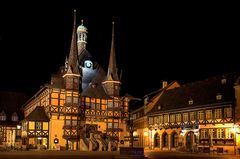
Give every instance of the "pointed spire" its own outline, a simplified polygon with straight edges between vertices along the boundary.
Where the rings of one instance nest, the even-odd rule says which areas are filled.
[[[74,10],[74,19],[73,28],[72,37],[70,49],[68,63],[68,67],[70,67],[70,68],[72,72],[72,73],[79,74],[78,66],[77,61],[77,54],[78,56],[77,50],[78,52],[77,47],[77,43],[76,39],[77,41],[76,34],[77,36],[76,31],[76,10]]]
[[[107,77],[107,80],[119,81],[118,73],[117,72],[116,61],[115,48],[114,33],[114,20],[112,23],[112,37],[111,48],[109,62]]]

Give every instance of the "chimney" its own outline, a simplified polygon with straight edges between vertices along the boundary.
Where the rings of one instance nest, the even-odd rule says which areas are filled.
[[[168,81],[163,81],[162,84],[162,88],[164,88],[168,85],[167,82]]]

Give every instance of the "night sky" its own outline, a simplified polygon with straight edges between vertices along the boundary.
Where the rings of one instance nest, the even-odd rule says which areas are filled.
[[[115,23],[116,47],[117,64],[122,73],[122,92],[131,94],[134,96],[140,97],[152,91],[159,89],[163,80],[170,82],[174,80],[178,80],[182,84],[229,72],[239,72],[240,68],[240,60],[236,57],[239,53],[239,18],[234,10],[221,8],[217,9],[211,8],[190,8],[192,9],[180,8],[162,7],[157,10],[149,8],[147,12],[143,7],[133,10],[122,9],[122,12],[118,13],[109,12],[109,14],[103,14],[97,11],[93,12],[91,6],[86,6],[71,4],[62,3],[54,7],[44,4],[27,4],[32,7],[23,6],[19,7],[16,5],[13,9],[10,4],[0,6],[0,52],[1,60],[0,64],[1,74],[0,90],[21,91],[31,94],[37,92],[40,86],[48,82],[52,73],[56,73],[59,67],[64,64],[65,58],[69,51],[72,30],[73,16],[73,8],[77,9],[77,25],[84,19],[84,25],[89,29],[87,49],[106,71],[108,64],[111,41],[111,23],[114,18]]]

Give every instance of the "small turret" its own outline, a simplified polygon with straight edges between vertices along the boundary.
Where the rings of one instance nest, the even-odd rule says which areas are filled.
[[[83,20],[81,20],[81,24],[77,29],[77,33],[78,37],[77,35],[78,41],[77,39],[78,50],[79,55],[82,49],[86,49],[87,39],[87,32],[88,34],[87,29],[83,24]]]

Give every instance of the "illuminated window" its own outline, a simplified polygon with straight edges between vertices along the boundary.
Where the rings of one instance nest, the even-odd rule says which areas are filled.
[[[162,124],[163,122],[163,115],[160,115],[159,118],[159,123]]]
[[[3,110],[0,114],[0,121],[6,121],[6,115],[4,111]]]
[[[72,96],[68,96],[67,95],[66,100],[67,103],[71,103],[72,101]]]
[[[101,108],[102,110],[106,110],[106,105],[102,105]]]
[[[224,133],[223,129],[216,129],[217,131],[217,137],[218,139],[222,139],[224,137]]]
[[[116,123],[114,123],[114,128],[118,128],[119,127],[119,123],[114,122]]]
[[[59,105],[62,106],[64,105],[64,100],[60,100],[60,101]]]
[[[77,120],[72,120],[72,126],[77,126]]]
[[[169,118],[167,117],[170,116],[166,114],[165,116],[164,114],[164,123],[168,123],[169,122]]]
[[[135,115],[134,113],[132,117],[134,121],[136,119],[137,119],[136,113]]]
[[[107,101],[104,99],[102,99],[101,102],[103,104],[107,104]]]
[[[171,114],[170,117],[170,122],[173,123],[175,122],[175,114]]]
[[[216,100],[221,100],[222,98],[222,96],[219,92],[216,96]]]
[[[100,104],[98,102],[96,105],[96,109],[100,110],[98,109],[100,109]]]
[[[193,99],[190,98],[188,102],[189,105],[192,105],[193,103]]]
[[[210,136],[213,138],[215,138],[216,135],[215,130],[216,129],[208,129],[209,133],[209,137]]]
[[[52,98],[58,98],[58,93],[53,93],[51,94]]]
[[[11,116],[12,120],[13,121],[18,121],[18,117],[16,113],[17,112],[13,113],[12,118]]]
[[[42,128],[42,123],[40,122],[36,122],[36,130],[41,130]]]
[[[23,122],[22,127],[23,132],[25,130],[27,130],[27,122]]]
[[[207,120],[212,119],[212,110],[206,110],[206,118]]]
[[[67,119],[69,120],[65,120],[65,125],[69,126],[70,124],[71,126],[71,120]]]
[[[52,105],[57,106],[58,106],[58,99],[52,99],[51,102]]]
[[[48,122],[43,122],[43,130],[48,130]]]
[[[181,114],[176,114],[176,122],[181,122]]]
[[[109,108],[113,107],[113,101],[108,101],[108,106]]]
[[[225,137],[229,139],[232,139],[234,135],[231,130],[231,128],[226,128],[225,131]]]
[[[221,119],[222,117],[222,109],[215,109],[215,119]]]
[[[188,120],[188,113],[183,113],[183,122],[187,122]]]
[[[198,111],[198,120],[204,120],[204,112],[202,111]]]
[[[95,109],[95,103],[91,103],[91,109]]]
[[[227,118],[231,118],[232,116],[232,108],[224,108],[224,117]]]
[[[90,98],[86,97],[85,100],[86,102],[90,102]]]
[[[158,117],[154,117],[154,122],[155,124],[159,124],[159,117],[157,116]]]
[[[119,107],[119,103],[118,102],[114,102],[114,107]]]
[[[195,112],[190,112],[190,120],[193,121],[195,120]]]
[[[221,84],[226,84],[227,81],[225,77],[224,76],[221,80]]]
[[[205,139],[208,138],[208,129],[200,129],[200,137],[201,139]]]
[[[65,94],[61,93],[60,95],[60,99],[65,99]]]
[[[153,123],[153,117],[149,117],[149,124],[152,125]]]
[[[78,97],[73,97],[73,103],[77,104],[78,102]]]
[[[112,128],[112,123],[108,123],[108,128]]]

